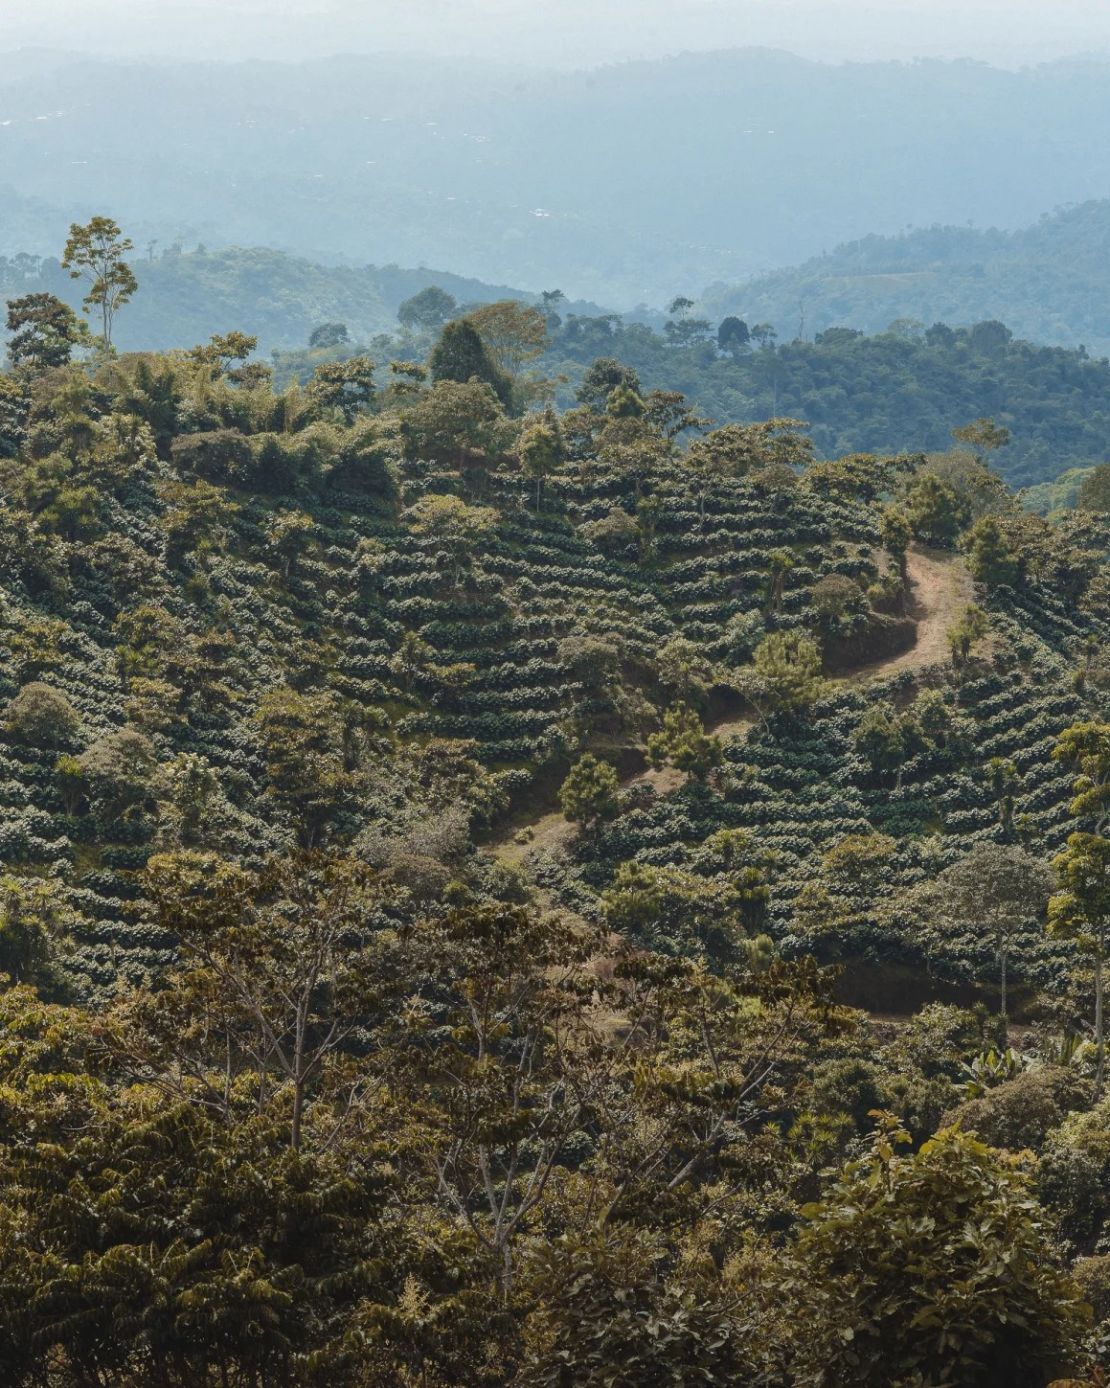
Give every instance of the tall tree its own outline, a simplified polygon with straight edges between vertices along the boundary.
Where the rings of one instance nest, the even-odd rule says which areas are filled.
[[[508,408],[512,395],[511,382],[492,357],[475,325],[465,319],[447,323],[427,362],[434,383],[449,382],[467,384],[474,378],[491,387],[501,404]]]
[[[999,966],[1001,1017],[1007,1019],[1007,992],[1009,959],[1017,932],[1036,918],[1046,906],[1052,887],[1052,877],[1043,865],[1019,848],[983,842],[977,844],[965,858],[942,874],[931,899],[947,921],[962,927],[982,930],[991,940]]]
[[[1060,890],[1049,901],[1048,920],[1050,935],[1075,941],[1081,953],[1091,960],[1094,974],[1095,1004],[1096,1089],[1101,1096],[1105,1073],[1104,974],[1110,940],[1110,840],[1098,835],[1075,833],[1070,835],[1065,849],[1053,861]]]
[[[137,279],[124,257],[134,249],[133,241],[123,236],[117,223],[110,218],[98,216],[85,225],[72,224],[61,263],[74,280],[87,279],[88,292],[83,302],[85,307],[98,313],[101,321],[103,345],[111,348],[113,322],[118,309],[130,301],[138,287]]]

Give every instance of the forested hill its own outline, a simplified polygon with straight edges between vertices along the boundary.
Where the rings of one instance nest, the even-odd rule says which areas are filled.
[[[770,321],[784,334],[795,332],[800,313],[813,333],[835,324],[879,332],[896,319],[916,319],[927,325],[939,320],[961,327],[986,319],[1002,319],[1022,338],[1069,347],[1082,343],[1096,356],[1110,351],[1110,201],[1102,200],[1067,208],[1021,230],[979,230],[958,226],[937,226],[888,236],[874,235],[847,243],[798,267],[755,278],[746,284],[715,284],[704,294],[705,311],[720,318],[736,312],[754,321]]]
[[[492,284],[444,271],[388,265],[325,265],[261,247],[183,250],[179,247],[151,247],[135,266],[143,290],[120,320],[117,335],[119,348],[130,351],[167,350],[178,345],[206,340],[215,321],[257,337],[261,352],[302,347],[320,323],[341,321],[355,342],[397,330],[397,310],[404,301],[430,286],[440,287],[461,305],[509,299],[529,300],[536,295],[507,285]],[[79,311],[85,289],[75,284],[54,258],[18,253],[0,256],[0,299],[42,292],[54,294]],[[566,304],[567,311],[588,315],[602,312],[597,305],[583,301]]]
[[[1088,468],[1110,457],[1110,361],[1091,359],[1085,351],[1046,347],[1015,339],[1004,323],[988,321],[955,331],[944,324],[895,323],[892,330],[869,336],[848,328],[828,328],[811,341],[752,341],[738,350],[718,351],[717,332],[698,341],[696,319],[679,325],[683,333],[695,332],[684,343],[637,323],[570,318],[553,336],[547,355],[551,371],[576,379],[596,356],[613,356],[635,368],[649,387],[681,389],[711,418],[721,422],[790,417],[807,421],[820,454],[828,458],[852,451],[945,450],[951,443],[952,431],[973,419],[992,416],[1012,433],[1011,442],[995,457],[995,465],[1015,487],[1051,481],[1070,468]]]
[[[1110,451],[1110,364],[1077,349],[1048,348],[1017,339],[997,320],[955,330],[905,321],[870,337],[844,327],[823,330],[812,340],[776,340],[753,313],[731,339],[727,320],[701,319],[694,304],[672,319],[650,323],[549,294],[541,356],[532,364],[562,403],[570,403],[586,370],[597,357],[615,357],[637,371],[645,387],[683,390],[706,418],[721,424],[788,416],[808,421],[819,453],[827,458],[851,451],[930,451],[948,448],[953,430],[977,418],[992,417],[1011,432],[1011,443],[996,456],[996,465],[1013,485],[1038,485],[1103,462]],[[262,354],[275,350],[279,384],[308,379],[323,362],[365,353],[377,362],[383,382],[391,359],[424,360],[444,319],[486,304],[545,305],[543,295],[423,269],[328,267],[258,248],[162,253],[134,264],[140,288],[115,325],[119,347],[149,349],[203,340],[213,320],[258,337]],[[51,292],[79,309],[84,290],[52,259],[0,257],[0,298]],[[342,342],[309,350],[307,345],[315,329],[340,326]],[[442,291],[426,303],[429,288]]]
[[[584,374],[573,409],[534,408],[526,346],[506,312],[448,322],[423,364],[331,360],[279,393],[240,333],[172,354],[69,357],[77,326],[55,302],[26,305],[15,367],[0,375],[0,1360],[12,1388],[156,1388],[635,1387],[654,1382],[812,1388],[905,1382],[1036,1388],[1107,1364],[1110,1155],[1101,1014],[1110,795],[1110,468],[1055,522],[1028,515],[984,460],[1001,435],[984,420],[946,455],[815,459],[810,441],[787,421],[699,430],[685,400],[604,359]]]

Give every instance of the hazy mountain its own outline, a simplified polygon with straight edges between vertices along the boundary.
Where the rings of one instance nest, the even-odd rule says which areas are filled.
[[[624,307],[794,263],[852,238],[936,223],[1021,226],[1052,206],[1100,197],[1110,191],[1110,149],[1101,136],[1110,115],[1110,61],[1059,63],[1014,73],[966,61],[823,65],[781,53],[748,50],[625,64],[572,74],[391,56],[291,63],[206,64],[8,59],[0,86],[0,153],[5,179],[21,192],[17,217],[0,228],[0,251],[56,251],[67,216],[108,210],[140,237],[169,242],[267,245],[331,260],[440,264],[486,280],[553,287]]]
[[[704,296],[705,311],[715,317],[738,313],[753,321],[771,321],[782,335],[794,335],[802,325],[809,336],[835,324],[879,332],[898,318],[915,318],[927,325],[940,320],[956,326],[993,318],[1005,321],[1019,336],[1048,344],[1083,345],[1100,354],[1110,352],[1110,201],[1093,201],[1041,219],[1036,225],[1014,232],[940,227],[889,237],[873,236],[841,246],[794,269],[778,272],[741,285],[713,285]]]

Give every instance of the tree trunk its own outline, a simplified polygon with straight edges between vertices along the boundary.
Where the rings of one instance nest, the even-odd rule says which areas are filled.
[[[1007,984],[1008,950],[1004,944],[1000,951],[1000,964],[1001,968],[1000,987],[1000,1010],[1005,1029],[1004,1034],[1004,1039],[1008,1047],[1009,1043],[1007,1002]]]
[[[298,1075],[294,1082],[294,1097],[291,1132],[291,1146],[294,1152],[300,1152],[304,1096],[304,1079]]]
[[[1104,1084],[1105,1048],[1103,1009],[1103,961],[1101,948],[1095,958],[1095,1023],[1096,1045],[1096,1099],[1101,1098]]]

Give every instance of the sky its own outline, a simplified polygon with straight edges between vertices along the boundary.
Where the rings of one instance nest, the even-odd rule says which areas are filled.
[[[830,0],[0,0],[0,52],[42,46],[110,55],[175,54],[183,57],[296,59],[344,52],[419,51],[462,60],[469,56],[520,63],[574,67],[702,49],[771,45],[813,58],[839,61],[923,57],[971,57],[1011,67],[1084,52],[1110,53],[1110,0]]]

